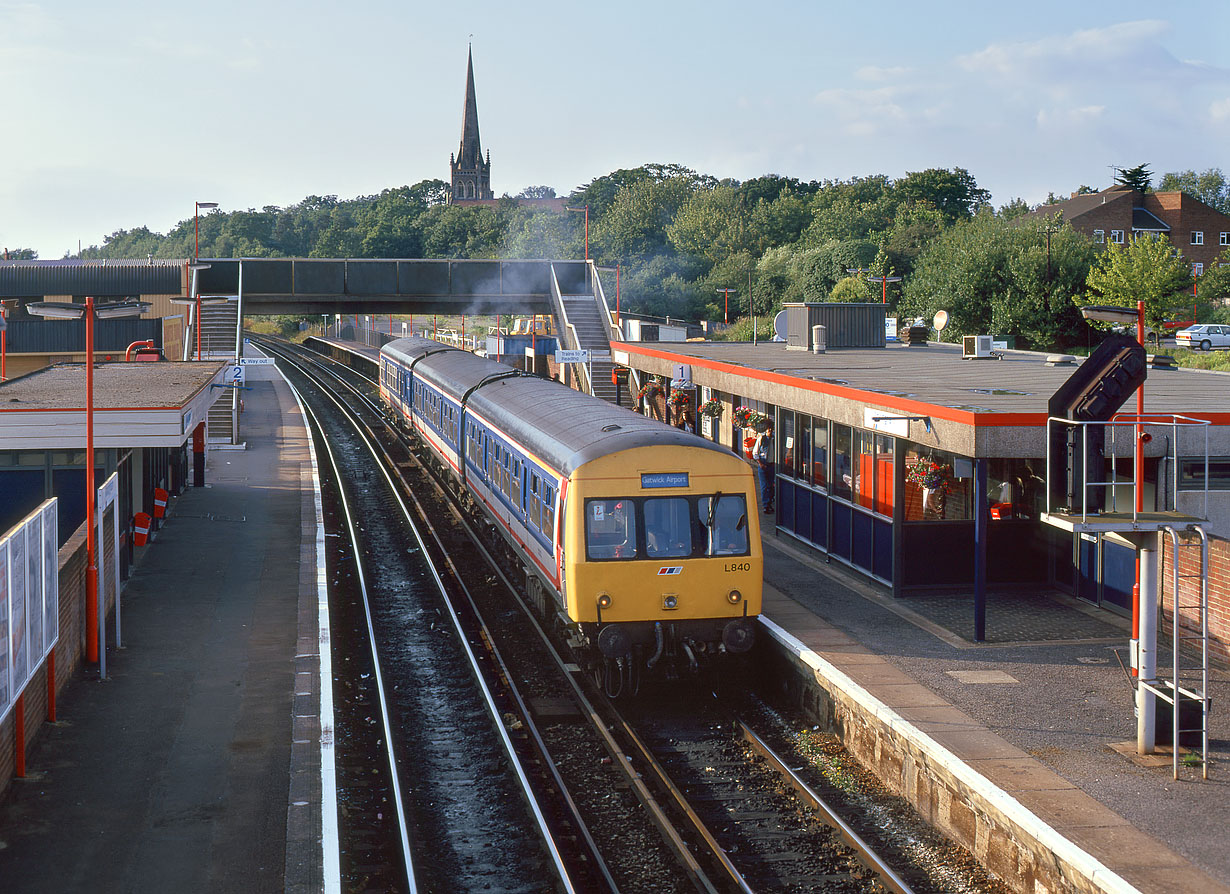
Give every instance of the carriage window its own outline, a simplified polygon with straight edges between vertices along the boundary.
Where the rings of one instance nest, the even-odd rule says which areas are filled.
[[[549,487],[544,487],[544,503],[543,518],[544,526],[543,531],[550,536],[554,535],[555,519],[555,492],[553,488]]]
[[[697,501],[698,519],[703,530],[707,531],[707,555],[746,555],[749,550],[746,500],[743,494],[718,495],[715,507],[712,497],[702,497]],[[712,526],[710,526],[710,515],[712,511]]]
[[[688,499],[681,497],[645,499],[643,508],[646,536],[646,553],[649,558],[682,557],[692,554],[692,526]]]
[[[634,506],[630,501],[617,499],[591,499],[585,504],[587,556],[592,559],[636,558],[637,553],[636,546],[637,536]]]
[[[541,531],[543,529],[542,522],[542,504],[540,496],[540,480],[537,475],[531,474],[530,479],[529,519],[532,526]]]

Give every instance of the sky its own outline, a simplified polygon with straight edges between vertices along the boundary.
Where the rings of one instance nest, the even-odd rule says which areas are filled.
[[[418,0],[145,2],[141,0],[0,0],[0,248],[34,248],[44,260],[60,258],[120,230],[147,226],[160,234],[193,216],[195,202],[218,202],[224,211],[290,206],[310,195],[360,196],[447,175],[460,139],[467,46],[472,46],[483,150],[490,151],[494,192],[513,195],[529,185],[549,185],[562,195],[600,175],[649,163],[677,163],[715,177],[741,180],[772,173],[814,181],[962,166],[992,195],[995,206],[1112,185],[1115,169],[1147,163],[1157,178],[1170,171],[1230,168],[1230,4],[1216,0],[1167,5],[1133,0],[1035,0],[1021,5],[974,2],[685,2],[628,0],[616,5],[554,2],[425,4]]]

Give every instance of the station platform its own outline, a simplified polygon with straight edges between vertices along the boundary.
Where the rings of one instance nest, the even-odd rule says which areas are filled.
[[[973,643],[973,597],[942,593],[897,598],[764,522],[765,570],[764,612],[771,634],[824,685],[857,703],[881,734],[898,738],[914,737],[913,751],[932,763],[957,762],[953,775],[965,789],[978,789],[985,804],[1006,805],[1015,825],[1054,843],[1099,890],[1230,892],[1230,851],[1224,815],[1230,790],[1230,724],[1224,708],[1230,695],[1230,673],[1214,668],[1211,683],[1210,779],[1181,766],[1179,782],[1173,781],[1171,753],[1137,758],[1133,691],[1126,670],[1130,621],[1054,593],[1019,590],[989,594],[986,643]],[[975,853],[993,865],[995,854]]]
[[[107,679],[78,675],[60,694],[57,723],[44,726],[28,755],[26,779],[14,779],[0,805],[0,890],[8,892],[269,892],[321,890],[321,800],[316,553],[317,519],[312,465],[303,418],[289,389],[273,367],[250,367],[243,425],[246,449],[209,451],[205,487],[190,487],[173,503],[163,526],[141,554],[122,595],[122,649],[116,649],[112,622],[107,629]]]
[[[273,368],[251,367],[243,425],[246,450],[211,450],[204,488],[190,488],[178,500],[123,591],[124,649],[115,650],[110,625],[107,681],[78,677],[60,699],[58,723],[43,730],[28,759],[28,777],[14,782],[0,804],[0,890],[30,892],[91,890],[136,892],[319,891],[326,871],[322,845],[321,718],[318,534],[312,463],[302,416],[288,388]],[[1016,813],[1017,824],[1063,850],[1079,891],[1230,891],[1230,857],[1224,820],[1230,777],[1230,723],[1222,709],[1230,695],[1228,673],[1215,670],[1211,780],[1172,781],[1169,758],[1139,764],[1112,747],[1135,739],[1132,690],[1118,657],[1126,661],[1127,621],[1050,593],[1009,591],[990,594],[986,644],[973,644],[970,599],[943,593],[899,599],[773,529],[765,520],[766,626],[808,672],[866,707],[867,715],[899,737],[913,737],[926,760],[949,763],[963,786]],[[995,842],[981,842],[974,853],[985,860]]]

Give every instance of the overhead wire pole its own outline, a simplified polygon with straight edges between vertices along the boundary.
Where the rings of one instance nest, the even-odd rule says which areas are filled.
[[[729,294],[739,290],[732,288],[717,288],[715,292],[724,294],[725,299],[724,314],[724,324],[729,325]]]

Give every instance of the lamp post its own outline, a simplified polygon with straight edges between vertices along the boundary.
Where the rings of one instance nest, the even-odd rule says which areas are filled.
[[[724,324],[729,326],[729,295],[733,292],[737,292],[737,289],[731,288],[717,288],[715,292],[724,294]]]
[[[94,394],[93,390],[94,320],[138,316],[150,304],[146,302],[130,301],[95,306],[93,296],[87,296],[84,306],[62,302],[35,302],[27,305],[27,311],[43,317],[67,319],[85,319],[86,387],[85,405],[86,429],[86,506],[87,520],[86,541],[87,549],[86,644],[87,660],[96,664],[99,660],[100,638],[99,634],[100,616],[98,602],[98,562],[96,542],[94,534],[96,501],[94,446]]]
[[[201,302],[197,277],[198,271],[209,269],[211,265],[207,264],[202,264],[194,258],[193,262],[189,266],[192,276],[190,287],[190,302],[194,307],[194,314],[193,325],[196,337],[195,359],[199,361],[201,353]]]
[[[195,202],[194,219],[194,233],[195,231],[193,261],[195,262],[199,256],[199,214],[201,209],[216,209],[219,203],[213,202]]]

